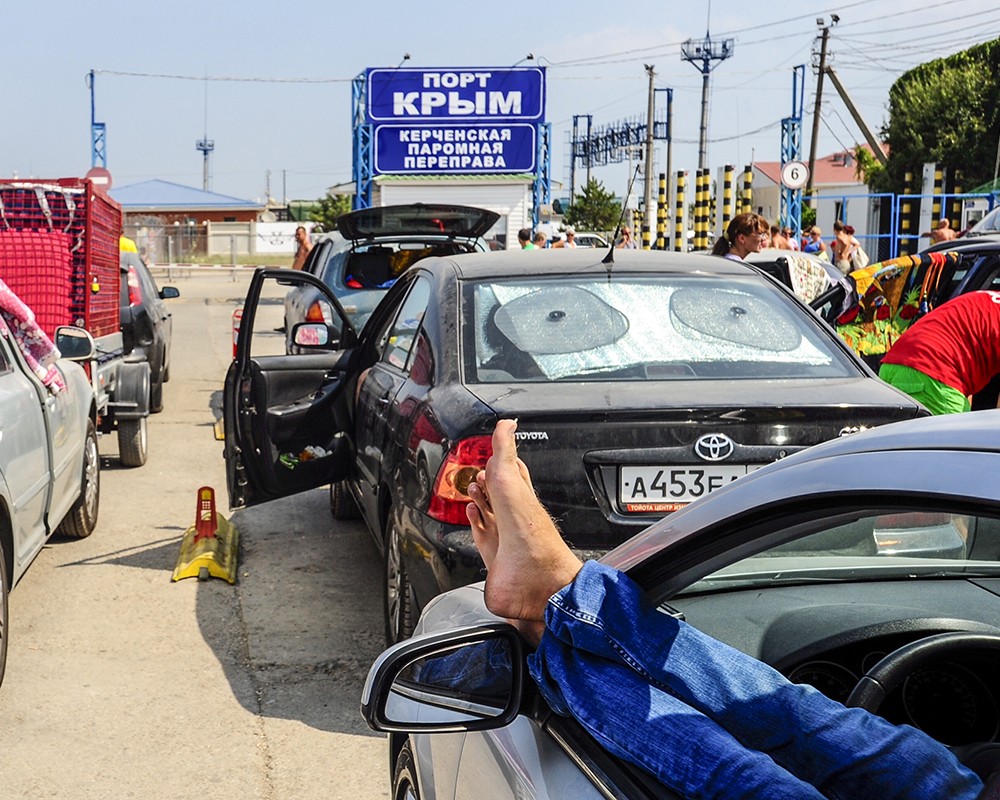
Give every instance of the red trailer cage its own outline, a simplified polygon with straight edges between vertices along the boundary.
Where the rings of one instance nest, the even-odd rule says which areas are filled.
[[[0,180],[0,277],[33,310],[42,329],[52,338],[58,325],[74,325],[85,328],[96,338],[120,332],[120,304],[119,239],[121,231],[121,208],[88,179],[64,178],[52,180]]]

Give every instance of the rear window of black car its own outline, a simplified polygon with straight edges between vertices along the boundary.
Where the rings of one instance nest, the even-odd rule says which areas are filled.
[[[615,381],[659,380],[825,378],[858,375],[857,366],[822,327],[822,323],[765,281],[752,278],[692,276],[617,276],[612,282],[602,275],[570,278],[502,280],[467,285],[461,317],[465,328],[465,380],[470,383],[584,380]]]

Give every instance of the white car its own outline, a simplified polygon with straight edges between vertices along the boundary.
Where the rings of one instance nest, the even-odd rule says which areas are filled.
[[[602,235],[595,233],[583,232],[575,234],[575,240],[578,248],[609,248],[610,244]]]
[[[8,591],[21,578],[53,532],[79,539],[90,535],[96,525],[99,503],[99,460],[94,389],[82,367],[63,358],[55,363],[67,388],[52,394],[33,373],[5,326],[0,326],[0,683],[4,676],[8,643]],[[96,356],[94,340],[80,328],[58,328],[56,345],[64,354],[85,360]]]
[[[656,523],[600,560],[629,574],[655,606],[836,700],[915,727],[948,746],[985,780],[996,761],[977,761],[973,754],[995,745],[1000,729],[1000,484],[995,477],[1000,454],[1000,409],[920,419],[883,426],[812,447],[757,470]],[[442,594],[425,607],[414,637],[385,651],[371,668],[362,699],[362,712],[371,727],[389,733],[391,797],[444,800],[572,797],[576,800],[679,798],[640,769],[611,754],[574,719],[553,713],[526,674],[525,651],[515,630],[486,610],[481,583]]]

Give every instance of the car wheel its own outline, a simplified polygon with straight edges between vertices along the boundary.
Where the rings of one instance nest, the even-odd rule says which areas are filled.
[[[360,517],[360,511],[345,481],[338,481],[330,485],[330,506],[332,517],[337,520],[356,519]]]
[[[98,516],[100,492],[100,462],[97,433],[93,423],[88,421],[87,433],[84,445],[81,489],[80,494],[67,514],[56,529],[58,534],[80,539],[90,536],[96,524]]]
[[[163,382],[162,378],[159,380],[152,380],[150,387],[150,413],[158,413],[163,411]]]
[[[408,638],[412,635],[414,627],[414,609],[415,605],[410,584],[403,563],[401,545],[398,533],[390,511],[385,547],[384,591],[386,638],[387,645],[391,645]]]
[[[128,467],[138,467],[144,465],[147,459],[147,417],[141,417],[137,419],[119,420],[118,425],[118,440],[121,465]]]
[[[408,741],[401,750],[397,758],[394,773],[392,795],[393,800],[419,800],[420,795],[416,779],[413,756]]]
[[[168,382],[170,378],[170,367],[169,362],[165,365],[163,372],[162,383]]]

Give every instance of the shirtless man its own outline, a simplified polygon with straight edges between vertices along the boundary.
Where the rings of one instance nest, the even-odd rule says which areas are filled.
[[[929,237],[932,244],[936,244],[940,242],[949,241],[957,238],[957,234],[955,230],[950,228],[950,221],[946,218],[941,219],[936,227],[930,231],[920,234],[921,237]]]
[[[788,239],[784,234],[779,226],[775,225],[770,225],[770,245],[772,248],[789,250],[792,249],[791,245]]]
[[[308,232],[304,226],[298,226],[295,232],[295,240],[297,244],[297,248],[291,269],[301,270],[305,263],[307,257],[312,248],[312,244]]]

